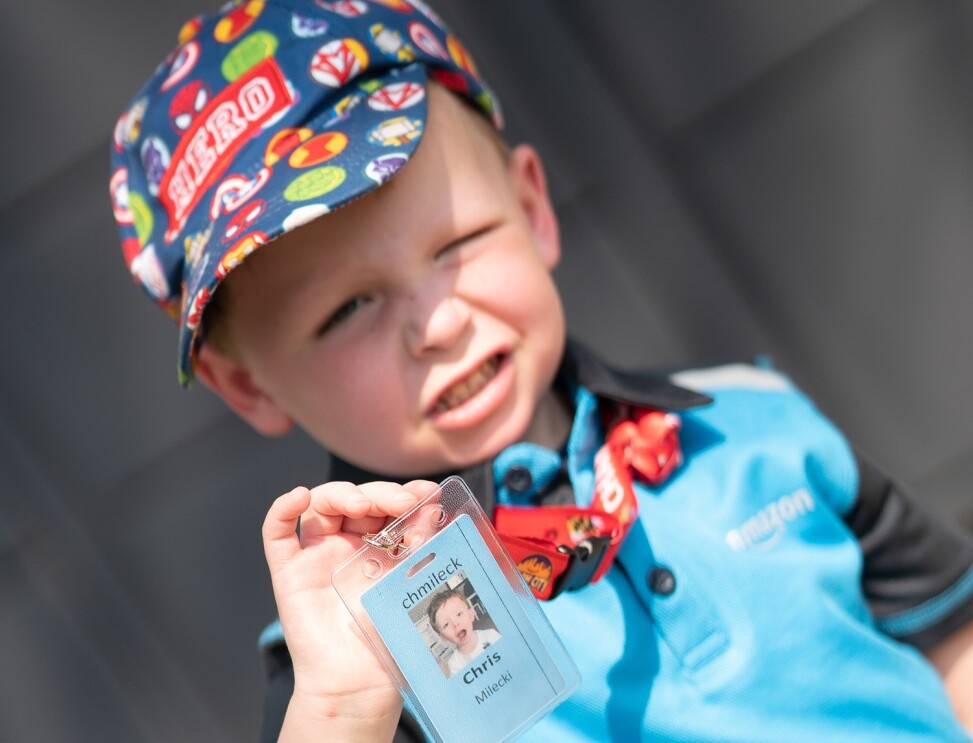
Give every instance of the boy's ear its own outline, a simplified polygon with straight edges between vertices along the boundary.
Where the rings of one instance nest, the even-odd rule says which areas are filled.
[[[508,156],[507,170],[517,198],[531,228],[542,260],[548,269],[552,270],[559,262],[561,254],[559,228],[555,211],[551,202],[545,174],[539,153],[530,145],[522,144],[513,148]]]
[[[293,420],[278,407],[274,400],[255,384],[250,374],[243,365],[204,342],[199,349],[195,373],[196,378],[223,400],[235,413],[259,433],[268,436],[279,436],[288,432],[293,426]]]

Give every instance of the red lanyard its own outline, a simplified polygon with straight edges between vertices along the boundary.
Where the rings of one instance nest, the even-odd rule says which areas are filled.
[[[594,495],[590,507],[562,506],[534,507],[498,505],[494,511],[494,525],[528,585],[538,599],[550,599],[562,591],[575,589],[600,579],[608,570],[629,528],[637,517],[638,505],[633,486],[633,476],[653,485],[661,484],[681,462],[678,435],[680,420],[676,415],[656,410],[624,406],[607,423],[609,433],[594,459]]]

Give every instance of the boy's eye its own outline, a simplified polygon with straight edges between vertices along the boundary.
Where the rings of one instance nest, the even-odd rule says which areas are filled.
[[[466,244],[475,240],[487,233],[492,229],[492,225],[482,228],[451,243],[440,249],[436,254],[436,259],[441,259],[447,257],[452,252]]]
[[[325,334],[334,327],[350,318],[355,312],[370,301],[370,298],[364,295],[359,295],[346,302],[337,309],[320,327],[318,331],[319,336]]]
[[[435,261],[442,261],[450,257],[450,256],[460,245],[462,241],[456,241],[445,246],[437,251],[435,255]]]

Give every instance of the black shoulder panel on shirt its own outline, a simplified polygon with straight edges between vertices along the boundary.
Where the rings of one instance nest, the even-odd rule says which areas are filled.
[[[857,536],[864,557],[862,580],[863,590],[873,615],[878,621],[895,616],[942,595],[967,573],[973,563],[973,535],[946,523],[924,509],[862,455],[856,452],[860,476],[858,501],[845,521]],[[896,638],[920,648],[931,646],[973,618],[973,596],[929,624]]]

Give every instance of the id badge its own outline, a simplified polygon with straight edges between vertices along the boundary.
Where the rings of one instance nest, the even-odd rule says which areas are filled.
[[[334,570],[332,583],[428,734],[435,741],[505,741],[512,740],[566,698],[579,682],[579,673],[481,508],[463,481],[454,477],[443,482],[439,489],[377,535],[371,535],[366,546]]]

